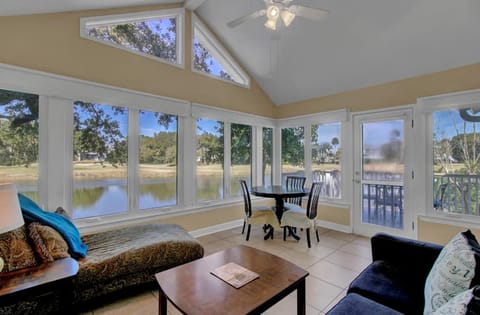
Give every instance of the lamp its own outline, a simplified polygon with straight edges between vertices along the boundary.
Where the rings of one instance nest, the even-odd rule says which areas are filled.
[[[276,26],[277,20],[280,14],[280,10],[278,6],[274,5],[272,5],[267,8],[266,17],[267,15],[267,20],[264,26],[272,30],[276,30]]]
[[[285,26],[287,27],[291,24],[295,17],[295,14],[291,12],[287,9],[281,11],[280,16]]]
[[[13,230],[25,224],[24,222],[19,203],[16,186],[13,184],[0,184],[0,234]],[[0,272],[3,268],[4,262],[0,256]]]

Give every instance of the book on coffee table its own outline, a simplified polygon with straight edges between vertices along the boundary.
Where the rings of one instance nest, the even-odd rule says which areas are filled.
[[[235,263],[230,262],[215,269],[210,273],[236,288],[239,288],[252,281],[258,278],[260,275]]]

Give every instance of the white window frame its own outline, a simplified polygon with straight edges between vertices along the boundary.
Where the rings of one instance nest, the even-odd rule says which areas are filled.
[[[347,122],[349,121],[349,110],[344,109],[340,110],[332,111],[317,114],[301,116],[277,120],[277,136],[278,140],[276,150],[274,147],[274,157],[277,157],[274,167],[274,174],[278,174],[274,179],[276,185],[280,185],[282,172],[281,167],[281,128],[304,127],[304,137],[305,175],[307,179],[306,187],[310,185],[310,180],[312,176],[311,153],[312,146],[311,139],[311,126],[316,124],[341,123],[341,133],[340,138],[341,148],[345,149],[350,147],[351,143],[347,141],[348,137],[347,134],[351,127]],[[347,179],[352,177],[351,167],[348,167],[351,157],[346,154],[342,154],[340,162],[341,168],[341,198],[331,198],[321,197],[322,202],[327,204],[336,205],[343,207],[349,204],[349,199],[351,195],[351,185],[347,185]]]
[[[418,184],[414,189],[417,191],[423,191],[426,193],[421,196],[417,196],[416,202],[423,205],[423,209],[418,209],[417,213],[431,221],[441,223],[447,223],[455,225],[469,226],[480,223],[480,216],[476,216],[461,214],[446,213],[434,210],[433,205],[433,200],[434,194],[432,185],[433,175],[433,121],[432,114],[436,111],[465,108],[480,102],[480,90],[473,90],[419,98],[415,107],[415,117],[417,133],[423,135],[416,140],[416,157],[425,156],[425,162],[417,165],[421,175]]]
[[[198,205],[217,204],[227,203],[233,200],[240,200],[241,197],[232,197],[230,190],[231,145],[231,124],[233,123],[251,126],[252,130],[251,157],[251,163],[252,185],[261,183],[261,167],[258,166],[261,162],[262,150],[258,143],[257,134],[265,127],[274,128],[275,124],[274,119],[271,119],[255,115],[217,108],[202,104],[196,103],[192,103],[192,116],[196,122],[197,117],[198,118],[220,121],[224,123],[224,185],[224,199],[205,201],[196,201],[196,193],[192,196]],[[195,166],[194,174],[196,174],[196,163],[191,163]]]
[[[235,60],[220,43],[199,18],[192,12],[192,42],[191,46],[192,62],[191,68],[192,72],[198,73],[204,75],[236,85],[247,88],[250,88],[250,78],[246,72],[242,70],[242,69]],[[196,37],[202,45],[217,62],[220,63],[224,70],[232,77],[233,81],[227,80],[212,74],[196,70],[194,67],[194,58],[195,54],[194,49],[194,41]]]
[[[145,57],[171,65],[184,68],[184,50],[185,34],[184,29],[185,11],[184,7],[175,9],[161,10],[122,14],[80,18],[80,37],[120,49]],[[169,61],[152,55],[130,49],[126,47],[108,41],[104,41],[88,35],[86,31],[86,27],[107,25],[124,24],[134,22],[138,22],[155,19],[160,19],[162,18],[175,18],[177,22],[176,29],[176,49],[177,59],[175,63]]]

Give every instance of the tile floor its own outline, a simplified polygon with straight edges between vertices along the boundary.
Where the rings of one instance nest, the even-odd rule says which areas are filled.
[[[316,314],[324,314],[339,300],[344,296],[349,283],[371,262],[371,253],[370,242],[368,238],[325,229],[319,229],[320,239],[319,244],[312,236],[312,247],[308,250],[304,232],[298,232],[302,239],[298,242],[289,237],[284,243],[281,230],[275,231],[274,240],[263,240],[263,232],[261,227],[253,226],[249,242],[245,241],[245,235],[241,235],[241,227],[204,236],[198,238],[204,247],[207,255],[239,244],[245,244],[272,253],[290,261],[308,270],[310,274],[307,278],[306,289],[307,315]],[[142,315],[158,314],[158,290],[148,292],[101,307],[82,314],[83,315],[131,315],[135,314]],[[265,314],[296,314],[296,291],[268,310]],[[169,303],[168,313],[172,315],[181,314]]]

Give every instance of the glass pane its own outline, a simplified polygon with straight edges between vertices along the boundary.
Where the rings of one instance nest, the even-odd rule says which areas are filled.
[[[262,182],[263,186],[268,186],[272,185],[273,180],[272,179],[273,174],[272,172],[273,150],[273,128],[267,128],[263,127],[263,153],[262,158],[263,156],[262,167]]]
[[[477,108],[465,108],[459,110],[455,109],[433,112],[433,170],[434,174],[433,181],[433,207],[438,211],[465,214],[478,216],[480,205],[480,164],[479,160],[480,154],[480,133],[480,119]]]
[[[138,21],[122,24],[107,24],[88,26],[86,28],[86,33],[91,37],[138,52],[157,57],[172,63],[177,63],[176,30],[177,19],[174,17],[165,17],[150,20]]]
[[[399,181],[403,181],[404,167],[404,141],[403,120],[392,120],[390,121],[375,122],[369,123],[364,123],[362,132],[363,142],[363,170],[362,175],[364,180],[376,180]]]
[[[363,123],[362,128],[362,146],[363,150],[362,177],[362,223],[374,224],[399,229],[403,229],[403,215],[404,193],[403,181],[404,177],[404,149],[405,145],[404,136],[404,120],[391,120],[377,122]]]
[[[197,175],[196,179],[197,183],[197,200],[202,201],[216,200],[224,198],[223,184],[224,146],[224,126],[223,122],[204,119],[197,119]]]
[[[16,183],[17,191],[24,194],[33,200],[38,201],[38,189],[39,167],[38,163],[39,141],[39,99],[38,95],[6,90],[0,90],[0,183]]]
[[[128,212],[127,170],[127,150],[128,108],[77,101],[74,104],[74,145],[73,178],[73,207],[72,214],[73,218],[81,218]]]
[[[244,179],[247,183],[251,184],[251,141],[252,135],[251,126],[236,124],[231,124],[231,182],[231,196],[241,196],[242,194],[239,180]]]
[[[194,55],[193,66],[195,70],[207,73],[220,78],[224,79],[228,81],[235,82],[231,75],[227,73],[221,63],[217,61],[203,45],[199,42],[196,37],[194,40]],[[242,83],[241,81],[236,83]]]
[[[140,175],[139,173],[140,180],[138,192],[138,199],[139,209],[144,209],[157,208],[175,205],[177,204],[177,117],[157,112],[144,111],[140,111],[139,124],[140,132],[139,151]]]
[[[312,182],[319,182],[323,183],[321,193],[321,197],[332,198],[341,198],[341,146],[340,142],[341,136],[341,123],[330,123],[328,124],[324,124],[312,125]]]
[[[286,176],[305,176],[304,167],[304,127],[296,127],[294,128],[282,128],[282,148],[281,146],[282,153],[282,183],[285,183]]]

